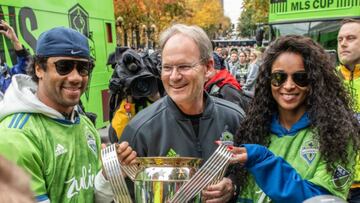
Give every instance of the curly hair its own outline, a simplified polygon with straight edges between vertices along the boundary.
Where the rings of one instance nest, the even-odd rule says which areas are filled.
[[[36,66],[37,65],[44,70],[46,70],[46,67],[47,61],[49,57],[37,56],[33,56],[35,57],[30,58],[30,61],[27,67],[26,71],[29,76],[31,76],[32,80],[37,83],[38,83],[39,79],[36,74],[35,68]]]
[[[313,129],[315,137],[319,142],[319,150],[324,158],[328,171],[334,169],[336,163],[347,164],[356,162],[353,160],[349,160],[347,152],[350,146],[356,153],[359,149],[360,142],[359,137],[359,131],[360,127],[358,122],[354,115],[352,101],[348,93],[335,69],[331,64],[329,56],[321,46],[308,37],[293,35],[290,35],[279,38],[271,44],[265,53],[262,64],[260,68],[256,87],[255,91],[256,93],[250,106],[247,111],[247,116],[241,124],[235,137],[235,143],[239,145],[247,143],[259,144],[268,147],[270,144],[270,126],[272,116],[278,112],[278,106],[271,93],[271,84],[270,77],[272,66],[276,59],[283,53],[293,53],[302,55],[305,70],[308,74],[309,80],[309,92],[304,102],[310,119],[310,129]],[[237,167],[237,177],[243,177],[239,180],[241,187],[246,183],[247,171]]]

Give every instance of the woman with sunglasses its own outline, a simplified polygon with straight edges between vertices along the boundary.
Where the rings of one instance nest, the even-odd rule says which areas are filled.
[[[353,175],[356,152],[359,150],[359,125],[354,116],[349,96],[331,65],[329,57],[321,46],[306,37],[292,35],[282,37],[273,42],[266,52],[259,74],[256,87],[256,93],[248,111],[246,119],[242,122],[236,135],[235,142],[239,147],[231,148],[234,153],[233,162],[241,164],[235,171],[240,183],[238,202],[287,202],[296,203],[317,195],[330,194],[346,199]]]

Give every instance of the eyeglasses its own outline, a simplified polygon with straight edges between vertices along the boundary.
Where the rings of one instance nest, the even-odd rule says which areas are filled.
[[[188,71],[201,64],[201,61],[191,64],[187,64],[173,65],[166,65],[166,64],[162,66],[162,74],[166,75],[170,75],[173,71],[175,69],[176,69],[178,73],[183,74],[187,73]]]
[[[55,62],[54,62],[57,73],[62,76],[66,75],[73,71],[75,65],[78,72],[81,76],[88,76],[91,72],[94,66],[94,65],[92,62],[88,61],[70,60],[59,60]]]
[[[309,81],[307,73],[304,71],[299,71],[301,72],[296,72],[292,74],[291,75],[292,80],[300,87],[304,87],[308,85],[309,83]],[[287,73],[281,72],[275,72],[270,74],[272,75],[270,76],[271,80],[271,84],[276,87],[278,87],[285,83],[289,75]]]

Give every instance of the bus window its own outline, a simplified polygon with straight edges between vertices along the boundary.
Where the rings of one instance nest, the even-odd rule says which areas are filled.
[[[106,29],[107,37],[107,41],[108,43],[112,43],[113,42],[112,31],[111,27],[111,23],[106,23]]]

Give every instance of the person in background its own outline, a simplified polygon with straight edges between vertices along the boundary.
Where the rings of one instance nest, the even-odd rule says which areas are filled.
[[[244,94],[251,98],[254,97],[255,91],[256,80],[258,75],[260,63],[257,59],[259,54],[260,57],[260,52],[254,51],[252,51],[249,58],[250,60],[249,67],[247,75],[247,78],[245,83],[242,87]]]
[[[221,47],[217,47],[216,46],[215,51],[219,56],[222,56],[222,52],[223,48]]]
[[[252,47],[248,46],[243,50],[245,52],[246,58],[246,63],[248,63],[249,65],[250,61],[251,48]]]
[[[221,52],[222,53],[218,55],[221,56],[223,58],[224,62],[224,64],[226,68],[229,72],[230,69],[229,64],[229,58],[230,60],[229,55],[229,53],[228,48],[222,48]]]
[[[341,22],[341,27],[338,34],[338,57],[340,61],[340,66],[337,68],[340,76],[342,78],[346,88],[347,88],[350,93],[352,98],[355,105],[354,110],[357,114],[357,118],[360,122],[360,48],[360,20],[350,19],[346,19]],[[354,181],[351,187],[348,201],[351,203],[360,202],[360,163],[358,158],[357,160],[356,171]]]
[[[110,184],[106,183],[105,179],[101,170],[100,151],[101,146],[99,133],[87,117],[79,113],[76,107],[87,86],[88,80],[93,67],[87,38],[75,30],[63,27],[56,27],[42,33],[38,39],[34,59],[29,65],[29,75],[19,74],[13,76],[13,80],[0,103],[0,154],[11,160],[31,175],[31,188],[35,195],[38,202],[46,203],[51,202],[111,202],[113,196],[106,196],[106,191],[110,190]],[[123,143],[117,147],[118,152],[127,155],[130,159],[136,156],[135,152],[128,151],[128,143]],[[118,156],[121,161],[128,161]]]
[[[170,27],[163,32],[160,37],[160,42],[162,61],[161,78],[167,95],[157,101],[137,114],[128,124],[125,128],[119,142],[127,141],[136,152],[138,156],[144,157],[151,156],[166,156],[197,157],[202,158],[205,162],[213,153],[217,147],[215,143],[216,140],[231,138],[233,137],[221,136],[235,133],[238,125],[244,116],[244,111],[237,105],[219,98],[211,96],[204,91],[204,85],[206,81],[208,72],[213,68],[214,64],[212,53],[212,46],[210,41],[204,30],[196,26],[189,26],[181,24],[177,24]],[[218,184],[210,186],[203,192],[203,200],[211,201],[215,203],[221,203],[226,202],[233,198],[236,191],[231,177],[226,175]]]
[[[229,72],[235,77],[235,74],[236,70],[240,68],[240,64],[238,56],[238,52],[235,50],[233,50],[230,55],[229,63],[228,64],[229,68]]]
[[[247,78],[248,68],[248,63],[246,62],[246,58],[247,58],[246,54],[244,51],[240,51],[239,55],[237,52],[233,52],[232,55],[235,58],[232,61],[236,60],[237,65],[231,67],[231,64],[229,64],[230,68],[230,72],[237,80],[240,84],[242,87],[245,83]],[[237,53],[236,58],[233,54]],[[238,58],[238,60],[235,59]]]
[[[209,78],[205,85],[205,89],[210,95],[221,98],[234,103],[238,105],[244,110],[248,107],[249,100],[246,96],[242,94],[240,84],[236,80],[226,69],[224,64],[224,60],[214,52],[213,54],[214,64],[214,68],[209,69],[207,76]]]
[[[287,35],[279,38],[271,44],[265,54],[257,81],[256,92],[245,120],[241,123],[234,140],[237,146],[230,150],[235,154],[233,161],[242,165],[236,172],[239,179],[241,192],[238,198],[238,202],[288,202],[299,203],[314,196],[329,194],[346,199],[354,174],[355,159],[360,147],[360,125],[354,117],[351,102],[351,98],[331,65],[328,55],[320,45],[307,37],[292,35]]]
[[[257,59],[259,54],[260,54],[260,52],[253,50],[252,50],[249,57],[249,63],[252,64],[257,63]]]
[[[9,85],[10,85],[12,76],[16,74],[25,74],[26,72],[26,67],[29,60],[30,59],[28,51],[25,49],[19,41],[14,30],[6,21],[2,20],[0,20],[0,34],[1,34],[8,38],[11,42],[15,51],[15,53],[17,57],[17,64],[15,65],[11,68],[9,68],[7,64],[3,62],[1,58],[0,59],[0,94],[6,93],[5,92]]]

